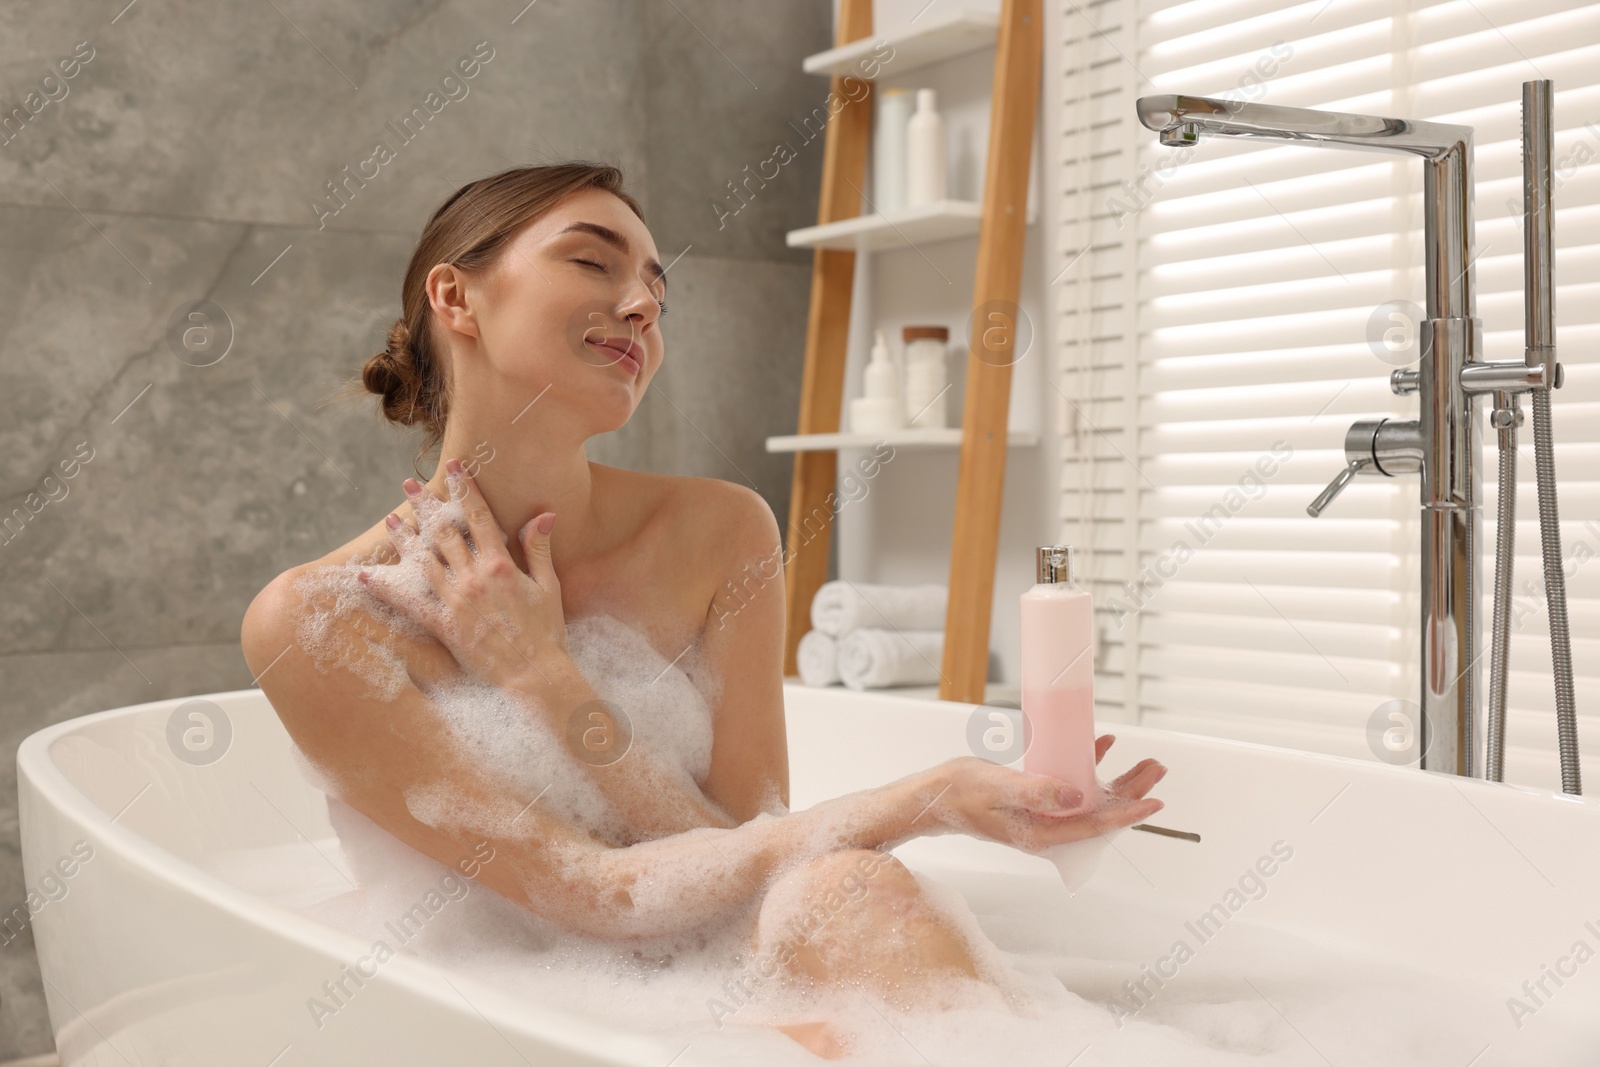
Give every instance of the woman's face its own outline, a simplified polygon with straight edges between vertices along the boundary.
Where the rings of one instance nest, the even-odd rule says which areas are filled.
[[[659,321],[667,287],[656,247],[646,226],[619,198],[603,190],[587,189],[571,195],[515,236],[486,276],[472,279],[467,287],[480,295],[473,308],[482,349],[497,381],[483,383],[506,392],[505,402],[520,409],[535,397],[576,417],[578,430],[585,436],[616,429],[628,421],[665,356]]]

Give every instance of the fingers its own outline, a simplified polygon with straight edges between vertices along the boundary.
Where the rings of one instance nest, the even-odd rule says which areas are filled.
[[[1020,836],[1023,843],[1036,849],[1090,839],[1145,821],[1164,808],[1164,803],[1160,799],[1147,798],[1126,802],[1115,802],[1090,811],[1065,817],[1039,817],[1021,830]]]
[[[1135,799],[1145,796],[1166,774],[1167,768],[1156,760],[1148,758],[1141,761],[1110,784],[1110,791],[1119,796]]]
[[[444,563],[459,574],[471,567],[475,553],[456,523],[441,518],[433,532],[435,546]]]
[[[545,591],[554,591],[560,587],[556,577],[551,556],[550,535],[556,516],[549,511],[529,520],[518,533],[528,565],[528,573]]]
[[[1124,805],[1119,805],[1105,809],[1098,814],[1102,829],[1116,829],[1136,824],[1143,821],[1163,809],[1165,805],[1163,801],[1157,798],[1146,798]]]
[[[383,521],[391,543],[403,560],[415,560],[422,569],[434,596],[454,608],[458,606],[459,595],[445,570],[445,565],[436,554],[425,546],[417,530],[394,513],[390,513]],[[370,569],[364,577],[370,579],[375,573],[378,577],[378,584],[366,581],[370,588],[390,603],[405,610],[415,618],[421,619],[423,615],[411,608],[414,596],[397,594],[390,576],[395,572],[392,567]]]
[[[391,543],[400,554],[402,560],[415,559],[419,561],[436,596],[447,599],[446,592],[454,587],[445,571],[445,563],[435,551],[428,546],[418,530],[394,513],[390,513],[384,521]]]
[[[469,533],[479,553],[506,554],[507,537],[498,525],[474,478],[456,458],[449,458],[445,463],[452,499],[459,499],[462,503]]]
[[[397,514],[391,511],[384,519],[385,528],[391,545],[402,560],[406,558],[417,549],[418,531]]]
[[[1106,753],[1115,741],[1115,735],[1107,734],[1097,738],[1095,742],[1095,762],[1098,764],[1104,757]]]
[[[431,622],[431,613],[408,591],[397,587],[397,566],[373,565],[359,571],[356,577],[372,594],[389,607],[415,622],[427,625]]]
[[[441,513],[441,504],[420,482],[408,477],[402,485],[411,504],[424,540],[444,563],[458,571],[470,566],[473,554],[466,542],[458,525]]]
[[[1140,823],[1162,810],[1164,803],[1157,798],[1146,798],[1126,804],[1120,804],[1100,809],[1086,817],[1086,821],[1098,832],[1104,833]]]
[[[1023,772],[1025,777],[1038,779],[1024,783],[1024,797],[1025,811],[1056,814],[1075,809],[1083,803],[1084,798],[1081,790],[1066,780],[1042,775],[1030,775]]]

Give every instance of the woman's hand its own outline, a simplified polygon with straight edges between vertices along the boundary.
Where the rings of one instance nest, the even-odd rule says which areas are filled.
[[[948,832],[958,832],[1011,845],[1034,854],[1055,845],[1081,840],[1142,821],[1163,808],[1163,802],[1145,796],[1165,774],[1167,768],[1154,759],[1144,759],[1086,801],[1078,790],[1062,779],[1026,773],[974,756],[950,760],[939,768],[946,787],[929,811]],[[1115,739],[1108,734],[1096,739],[1096,764],[1100,762]]]
[[[385,518],[389,538],[401,557],[398,564],[368,566],[358,577],[374,595],[423,627],[445,646],[465,671],[500,688],[516,688],[566,658],[566,632],[559,585],[552,565],[549,532],[556,516],[548,511],[528,522],[518,534],[528,565],[527,574],[515,564],[507,549],[507,541],[473,479],[454,458],[446,461],[451,502],[441,502],[410,477],[403,484],[420,527],[416,529],[393,513]],[[454,511],[458,503],[465,520],[465,534]]]

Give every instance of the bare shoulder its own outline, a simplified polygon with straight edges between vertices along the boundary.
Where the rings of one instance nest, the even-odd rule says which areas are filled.
[[[778,537],[778,526],[771,508],[759,493],[745,485],[720,479],[703,477],[684,477],[677,480],[678,508],[682,517],[700,530],[707,543],[715,548],[763,546]]]
[[[323,568],[339,564],[355,557],[359,541],[353,541],[319,558],[290,568],[282,572],[259,591],[246,610],[241,626],[241,645],[253,676],[260,677],[261,673],[286,647],[305,618],[312,612],[332,609],[334,598],[325,583],[305,582],[305,578]]]
[[[348,553],[342,551],[287,569],[269,582],[248,605],[241,624],[241,649],[255,681],[283,718],[313,706],[306,698],[314,693],[324,696],[349,688],[352,693],[366,689],[360,677],[394,669],[396,661],[403,662],[412,682],[441,679],[455,670],[454,660],[438,642],[391,629],[383,620],[340,592],[337,582],[305,580],[330,567],[338,566]]]
[[[731,613],[747,619],[766,619],[755,630],[775,628],[781,645],[784,596],[753,596],[757,591],[774,583],[781,594],[784,559],[779,525],[770,506],[759,493],[741,484],[712,478],[684,478],[678,509],[686,541],[692,545],[696,571],[704,581],[700,598],[706,628],[725,634],[729,631],[725,624]],[[753,597],[764,607],[748,614],[745,609]]]
[[[758,492],[742,484],[712,477],[666,475],[615,468],[602,468],[617,490],[636,502],[641,509],[640,526],[653,525],[679,555],[690,553],[697,562],[728,559],[731,550],[744,553],[779,547],[778,525],[770,506]]]
[[[272,698],[302,689],[309,673],[315,672],[314,656],[308,654],[303,633],[306,622],[323,613],[331,626],[330,638],[355,647],[357,634],[381,625],[374,618],[356,620],[354,612],[336,612],[335,596],[323,585],[302,580],[326,563],[314,561],[287,569],[275,577],[255,597],[245,611],[241,626],[241,648],[255,682]],[[272,699],[281,716],[292,705],[292,701]]]
[[[738,583],[747,572],[781,570],[782,543],[778,525],[770,506],[759,493],[745,485],[715,478],[687,477],[679,479],[674,512],[685,543],[691,546],[699,573],[714,579],[715,587],[709,591],[708,604],[731,580]]]
[[[257,593],[245,611],[241,626],[241,648],[253,677],[260,679],[276,660],[292,646],[296,628],[310,607],[298,585],[298,579],[315,564],[304,564],[289,569],[279,574]]]

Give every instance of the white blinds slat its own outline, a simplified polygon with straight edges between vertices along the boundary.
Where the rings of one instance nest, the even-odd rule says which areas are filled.
[[[1566,384],[1553,401],[1582,738],[1600,756],[1600,193],[1600,81],[1600,6],[1569,0],[1457,0],[1407,7],[1383,0],[1283,5],[1269,0],[1108,0],[1062,16],[1065,92],[1063,249],[1092,248],[1056,289],[1061,330],[1062,528],[1083,547],[1103,638],[1096,671],[1099,703],[1145,722],[1361,754],[1366,719],[1383,700],[1417,698],[1417,479],[1360,478],[1317,520],[1304,507],[1343,464],[1343,434],[1356,417],[1415,418],[1416,400],[1394,397],[1368,331],[1388,300],[1424,304],[1421,163],[1408,157],[1210,138],[1193,149],[1165,149],[1134,117],[1136,97],[1171,92],[1465,123],[1475,127],[1477,309],[1490,359],[1522,356],[1520,84],[1531,77],[1555,81],[1556,310]],[[1532,768],[1554,745],[1530,430],[1524,427],[1517,496],[1517,599],[1508,724],[1512,768]],[[1493,564],[1494,434],[1485,432],[1484,591]],[[1288,446],[1269,475],[1251,473],[1280,441]]]

